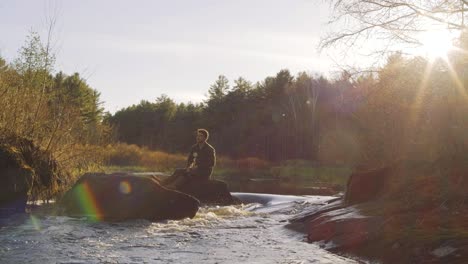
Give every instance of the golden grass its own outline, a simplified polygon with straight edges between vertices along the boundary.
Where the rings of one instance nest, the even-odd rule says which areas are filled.
[[[134,145],[125,144],[125,143],[105,146],[104,157],[104,164],[107,166],[134,167],[143,167],[153,171],[161,171],[165,172],[178,167],[184,167],[186,162],[186,156],[181,154],[172,154],[159,151],[154,151]]]

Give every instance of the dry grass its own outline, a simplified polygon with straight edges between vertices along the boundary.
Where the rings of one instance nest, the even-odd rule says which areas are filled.
[[[143,167],[150,171],[160,171],[165,172],[178,167],[184,167],[186,162],[186,156],[181,154],[171,154],[160,151],[152,151],[146,148],[142,148],[138,146],[121,143],[122,144],[109,145],[104,148],[104,165],[108,166],[131,167]]]

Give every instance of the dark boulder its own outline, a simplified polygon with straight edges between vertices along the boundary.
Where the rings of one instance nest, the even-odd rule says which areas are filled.
[[[32,141],[4,131],[0,131],[0,177],[2,180],[0,187],[0,216],[4,217],[14,213],[25,213],[27,199],[36,199],[42,194],[41,198],[48,198],[47,195],[54,191],[58,185],[58,180],[60,176],[57,164],[50,153],[39,148]]]
[[[110,174],[98,173],[90,173],[82,176],[69,191],[66,192],[61,201],[61,204],[64,208],[66,214],[72,216],[86,216],[92,219],[110,221],[118,221],[130,219],[146,219],[152,221],[171,219],[177,219],[190,218],[194,217],[198,210],[199,206],[199,201],[192,196],[162,187],[156,177],[148,176],[140,176],[123,173]]]
[[[227,184],[225,182],[217,180],[207,180],[205,181],[189,182],[185,184],[178,188],[178,191],[191,195],[195,197],[203,203],[210,204],[227,205],[240,204],[241,201],[235,197],[233,197],[229,191]]]
[[[347,187],[345,195],[345,201],[346,205],[351,205],[371,201],[377,198],[383,194],[389,180],[394,170],[390,167],[385,167],[383,168],[365,171],[358,171],[351,174],[348,180]]]
[[[7,149],[0,149],[0,172],[2,183],[0,186],[0,213],[2,216],[6,216],[11,213],[24,212],[32,178],[32,169],[23,167]]]

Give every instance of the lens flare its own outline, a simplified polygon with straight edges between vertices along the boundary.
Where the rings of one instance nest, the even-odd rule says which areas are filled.
[[[31,223],[35,230],[39,231],[43,228],[41,228],[40,220],[36,217],[34,215],[30,215],[30,217]]]
[[[89,220],[94,221],[99,221],[103,220],[103,214],[96,200],[95,195],[87,182],[84,182],[76,187],[76,192],[81,210],[84,214],[88,216]]]
[[[126,194],[130,194],[132,190],[130,183],[126,181],[122,181],[121,183],[120,181],[119,189],[121,193]]]

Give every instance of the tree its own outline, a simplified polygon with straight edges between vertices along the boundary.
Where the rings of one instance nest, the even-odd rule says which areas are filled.
[[[0,97],[4,96],[8,90],[5,84],[5,79],[4,81],[5,75],[6,71],[7,73],[8,67],[6,64],[6,62],[1,56],[0,58]]]
[[[218,78],[213,85],[211,85],[209,90],[208,91],[209,97],[208,102],[213,101],[217,102],[218,101],[223,97],[225,96],[229,89],[229,82],[227,78],[223,75],[219,75]]]
[[[382,40],[382,45],[375,51],[382,52],[392,52],[391,46],[400,50],[402,45],[416,47],[422,44],[418,36],[421,32],[440,29],[447,29],[461,32],[466,29],[465,22],[465,11],[467,11],[468,1],[464,0],[426,0],[422,1],[418,0],[329,0],[333,8],[334,14],[330,22],[331,25],[336,25],[338,30],[330,33],[322,39],[320,47],[325,48],[336,45],[342,44],[348,47],[354,47],[359,46],[370,39],[375,40]]]
[[[299,152],[301,157],[306,157],[309,159],[316,159],[318,148],[320,132],[320,104],[324,104],[323,95],[327,90],[331,90],[331,86],[328,80],[321,76],[318,78],[314,78],[303,71],[297,75],[295,84],[297,92],[296,91],[297,102],[300,102],[300,107],[298,111],[298,118],[302,122],[297,122],[298,128],[298,137],[299,142],[296,147]]]
[[[211,131],[215,131],[227,123],[225,123],[226,119],[225,119],[227,112],[224,103],[226,94],[229,92],[230,88],[228,79],[223,75],[219,75],[217,80],[210,87],[208,91],[209,98],[206,102],[207,107],[204,110],[204,115],[210,117],[205,119],[204,127],[209,129]],[[211,140],[216,140],[216,138],[212,136]]]
[[[19,53],[19,57],[15,61],[13,65],[16,70],[21,74],[27,75],[29,73],[33,74],[39,72],[44,71],[51,72],[55,60],[55,56],[51,54],[47,44],[42,43],[40,36],[37,32],[31,31],[27,37],[24,45],[20,48]]]
[[[31,32],[24,45],[20,48],[18,58],[10,65],[2,65],[1,69],[0,94],[0,103],[2,107],[0,114],[0,129],[4,129],[19,136],[29,138],[38,146],[53,153],[59,162],[66,161],[69,165],[83,158],[87,160],[86,156],[76,152],[71,147],[83,144],[99,144],[103,138],[108,129],[102,122],[102,109],[99,92],[89,87],[83,79],[77,73],[71,76],[67,76],[61,72],[53,76],[52,71],[55,58],[50,48],[50,31],[47,43],[43,44],[37,32]]]
[[[385,66],[377,69],[376,79],[370,92],[366,96],[364,107],[359,110],[357,122],[369,137],[361,142],[367,150],[367,156],[372,159],[389,160],[406,156],[416,157],[420,156],[429,159],[446,155],[459,155],[466,146],[466,141],[460,132],[464,126],[464,120],[462,113],[466,113],[466,103],[468,99],[466,71],[468,65],[466,53],[467,33],[465,22],[468,1],[462,0],[329,0],[335,13],[330,22],[339,29],[323,38],[320,47],[325,48],[341,45],[351,49],[359,48],[370,40],[375,41],[373,51],[381,57],[383,53],[391,54]],[[429,61],[419,57],[413,58],[402,56],[406,48],[415,48],[423,46],[421,34],[442,31],[458,34],[457,38],[459,50],[452,51],[447,60]],[[452,150],[447,151],[449,145]],[[432,130],[428,125],[432,124]]]
[[[252,89],[252,83],[242,77],[240,77],[234,81],[235,85],[234,84],[233,90],[235,91],[237,90],[242,92],[246,92]]]

